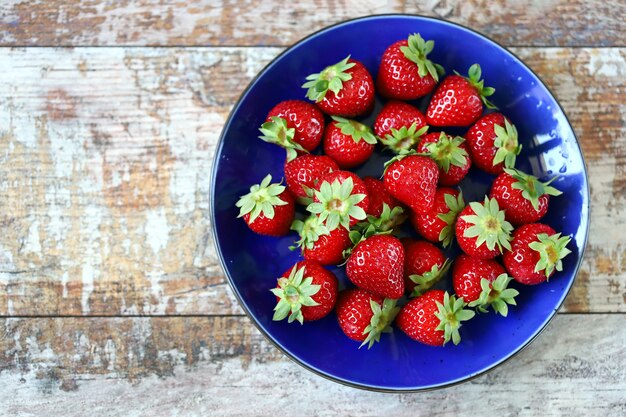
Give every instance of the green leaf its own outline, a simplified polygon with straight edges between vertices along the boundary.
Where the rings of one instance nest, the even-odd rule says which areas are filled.
[[[271,175],[267,175],[260,184],[256,184],[250,187],[250,192],[240,197],[236,204],[240,209],[238,217],[242,217],[247,214],[250,214],[249,223],[253,223],[261,214],[268,219],[273,219],[275,214],[274,207],[289,204],[278,197],[285,191],[286,187],[279,184],[271,184]]]
[[[301,86],[307,90],[306,97],[312,101],[319,102],[323,100],[329,90],[335,94],[339,94],[343,87],[343,82],[351,80],[352,76],[347,71],[356,65],[349,61],[350,55],[343,60],[333,65],[327,67],[319,73],[312,74],[306,77],[307,81]]]

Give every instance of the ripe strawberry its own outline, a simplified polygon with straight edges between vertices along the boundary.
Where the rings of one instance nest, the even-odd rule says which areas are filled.
[[[438,133],[430,133],[424,136],[417,147],[417,152],[423,154],[430,156],[437,164],[439,168],[439,184],[445,186],[453,186],[458,184],[467,174],[471,166],[471,161],[467,151],[467,147],[464,143],[465,140],[461,137],[452,137],[442,132]]]
[[[465,206],[462,194],[457,190],[450,188],[438,188],[435,194],[433,207],[426,214],[419,214],[411,212],[409,218],[416,231],[424,238],[432,242],[442,242],[444,247],[449,247],[454,239],[457,216]]]
[[[339,295],[336,310],[339,325],[346,336],[356,341],[362,342],[361,347],[367,344],[369,349],[374,343],[379,341],[382,333],[388,333],[392,331],[390,326],[398,312],[399,308],[395,306],[396,301],[388,298],[384,298],[378,295],[369,292],[365,290],[356,288],[343,291]]]
[[[298,203],[307,204],[311,201],[310,197],[307,192],[315,188],[318,184],[318,180],[324,175],[339,169],[336,163],[330,158],[326,156],[310,155],[302,155],[294,159],[285,163],[284,168],[285,178],[288,189],[297,199]]]
[[[308,217],[305,221],[295,220],[290,228],[299,234],[300,238],[292,249],[300,248],[304,259],[315,261],[323,265],[336,265],[343,262],[343,252],[350,247],[352,243],[350,239],[348,230],[343,227],[338,227],[330,231],[320,220],[318,216],[313,215]]]
[[[405,290],[411,297],[422,295],[441,279],[446,274],[450,264],[444,255],[442,251],[431,243],[425,241],[410,239],[403,239],[402,242],[404,247],[405,253],[404,276]]]
[[[462,299],[458,299],[441,290],[431,290],[409,301],[400,311],[396,319],[396,325],[411,338],[422,343],[433,346],[442,346],[451,339],[456,346],[461,340],[459,330],[462,321],[466,321],[475,316],[474,311],[464,309],[466,304]]]
[[[396,299],[402,296],[404,289],[403,273],[404,265],[404,250],[400,241],[395,236],[381,234],[369,237],[357,244],[347,261],[346,268],[346,275],[354,285],[387,298]]]
[[[288,233],[295,214],[295,205],[293,197],[286,187],[279,184],[270,184],[272,179],[271,175],[267,175],[260,184],[256,184],[251,187],[249,193],[240,197],[236,204],[240,209],[238,217],[243,217],[250,229],[259,234],[271,236],[282,236]]]
[[[507,304],[516,305],[514,297],[518,295],[518,291],[507,287],[511,279],[506,273],[504,268],[494,260],[487,260],[475,258],[462,254],[455,259],[453,270],[453,284],[456,295],[462,298],[471,307],[477,307],[479,311],[486,312],[488,307],[491,306],[495,312],[507,317],[508,312],[508,308]]]
[[[424,41],[419,34],[413,34],[407,39],[396,42],[387,48],[383,54],[379,68],[376,85],[379,93],[389,99],[411,100],[416,99],[430,93],[435,86],[439,78],[439,73],[443,73],[443,69],[440,65],[432,63],[427,57],[434,47],[434,41]]]
[[[308,211],[319,216],[329,230],[333,230],[340,225],[347,229],[356,224],[357,222],[366,218],[366,213],[369,203],[366,186],[360,178],[352,172],[339,170],[327,174],[322,177],[314,193],[314,202],[307,207]]]
[[[483,102],[487,108],[493,109],[497,108],[485,98],[492,95],[495,91],[492,87],[484,87],[481,78],[481,67],[477,64],[473,64],[468,71],[469,78],[463,77],[458,74],[447,76],[438,87],[432,97],[427,110],[426,117],[430,126],[468,126],[475,122],[481,115],[483,111]]]
[[[383,181],[386,188],[393,197],[410,207],[414,211],[421,214],[426,213],[433,207],[439,172],[436,163],[428,157],[416,155],[399,155],[388,162],[384,175]]]
[[[505,212],[499,208],[497,200],[485,197],[484,203],[472,202],[462,210],[458,217],[456,227],[456,239],[461,249],[467,254],[476,258],[487,259],[493,258],[502,253],[502,247],[511,250],[510,240],[513,228],[509,222],[505,220]]]
[[[366,213],[371,216],[378,217],[382,214],[384,203],[391,209],[398,207],[401,205],[385,188],[383,182],[372,177],[364,177],[363,181],[367,189],[367,193],[369,198],[369,205]]]
[[[557,271],[562,271],[562,259],[571,252],[566,247],[572,238],[557,233],[549,226],[539,223],[531,223],[519,227],[513,235],[512,248],[504,254],[503,260],[508,273],[517,281],[523,284],[530,285],[538,284],[548,280]]]
[[[396,101],[390,101],[384,105],[378,115],[374,124],[374,130],[377,136],[381,138],[381,142],[394,152],[398,154],[415,148],[421,137],[428,129],[424,115],[415,107],[407,103]]]
[[[333,121],[326,128],[324,138],[323,148],[325,154],[333,159],[341,169],[346,169],[355,167],[362,164],[369,159],[373,152],[377,140],[370,128],[365,125],[353,120],[349,120],[338,116],[333,116]]]
[[[307,89],[306,96],[317,104],[326,114],[348,117],[355,117],[369,112],[374,106],[374,83],[372,77],[365,66],[358,61],[352,59],[348,57],[336,64],[327,67],[319,73],[309,75],[302,87]]]
[[[503,168],[513,168],[515,164],[516,156],[520,154],[522,147],[518,141],[518,136],[516,128],[501,113],[491,113],[480,118],[467,132],[465,136],[466,140],[473,163],[480,169],[491,174],[497,175],[503,172]]]
[[[305,260],[297,263],[287,271],[278,280],[276,288],[270,290],[277,298],[277,304],[274,309],[273,321],[279,321],[289,316],[288,321],[290,323],[297,319],[302,325],[304,321],[314,321],[324,317],[333,310],[337,297],[338,289],[338,283],[334,274],[313,261]]]
[[[542,218],[548,211],[549,196],[557,196],[563,193],[549,185],[556,177],[545,183],[541,182],[535,177],[515,169],[511,169],[505,168],[503,173],[498,176],[493,183],[491,188],[490,197],[496,199],[501,207],[505,210],[506,219],[515,226],[536,222]]]

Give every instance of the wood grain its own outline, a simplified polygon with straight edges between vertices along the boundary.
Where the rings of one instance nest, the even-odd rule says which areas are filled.
[[[563,46],[624,46],[626,5],[619,1],[581,0],[557,0],[522,2],[511,0],[437,0],[422,2],[394,0],[379,2],[370,0],[344,1],[319,0],[278,4],[257,0],[242,2],[227,0],[205,0],[190,2],[175,0],[125,0],[113,2],[102,0],[8,0],[0,5],[0,45],[10,46],[167,45],[203,46],[208,45],[288,45],[311,33],[328,25],[352,18],[381,13],[407,13],[438,17],[469,26],[506,45]]]

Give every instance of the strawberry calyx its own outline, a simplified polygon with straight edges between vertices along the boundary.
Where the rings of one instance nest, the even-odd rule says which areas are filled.
[[[545,271],[546,278],[549,278],[554,271],[563,271],[562,259],[572,252],[566,248],[572,238],[568,236],[561,236],[561,233],[557,233],[549,236],[547,233],[541,233],[537,235],[538,241],[530,242],[528,246],[539,253],[540,258],[535,267],[534,271],[536,272]]]
[[[508,313],[508,305],[517,305],[514,297],[520,294],[518,291],[512,288],[507,288],[512,278],[505,273],[501,274],[492,282],[485,278],[481,279],[480,284],[482,289],[479,298],[469,303],[469,307],[476,307],[479,312],[486,313],[489,306],[491,306],[495,313],[506,317]]]
[[[444,263],[441,267],[436,264],[428,271],[421,275],[415,274],[409,276],[409,279],[416,284],[410,296],[415,297],[422,295],[441,279],[447,272],[449,270],[451,263],[449,259],[446,259]]]
[[[460,344],[461,338],[459,333],[459,329],[461,326],[461,322],[469,320],[475,316],[475,311],[463,308],[467,305],[462,298],[457,299],[454,295],[452,296],[446,291],[444,295],[443,304],[437,301],[436,302],[438,310],[435,315],[440,321],[440,323],[435,330],[440,330],[444,332],[444,345],[451,340],[456,345]]]
[[[418,65],[418,73],[420,77],[424,77],[429,73],[435,81],[439,81],[439,76],[444,74],[444,70],[442,66],[434,63],[427,58],[427,55],[433,50],[435,42],[431,40],[425,41],[420,34],[416,33],[407,38],[408,46],[403,46],[399,48],[406,58]]]
[[[305,272],[305,266],[298,268],[294,267],[287,278],[283,277],[278,279],[278,288],[274,288],[270,290],[279,300],[274,309],[273,321],[278,321],[282,320],[288,316],[288,322],[290,323],[296,320],[303,325],[303,315],[301,309],[304,306],[315,306],[319,304],[311,298],[321,289],[320,285],[312,284],[313,278],[304,276]]]
[[[481,100],[487,108],[492,109],[497,109],[497,107],[486,98],[494,94],[495,89],[491,87],[484,87],[484,80],[481,79],[482,73],[481,66],[476,63],[471,65],[468,71],[468,77],[464,77],[476,90]],[[461,76],[458,72],[454,71],[457,75]]]
[[[361,123],[354,120],[350,120],[342,117],[336,116],[332,116],[332,118],[336,123],[336,125],[340,130],[342,134],[349,136],[357,143],[358,143],[362,140],[369,144],[377,144],[377,138],[369,127]]]
[[[321,222],[318,216],[312,215],[303,221],[298,219],[294,220],[290,229],[296,231],[300,237],[300,239],[296,241],[294,246],[290,246],[290,250],[294,250],[298,248],[307,249],[312,249],[321,236],[325,235],[329,235],[331,231]]]
[[[561,195],[563,193],[550,185],[557,177],[553,177],[550,181],[544,182],[539,181],[537,177],[525,173],[516,169],[505,168],[504,172],[513,177],[516,181],[512,184],[512,188],[517,189],[522,191],[522,196],[531,203],[534,209],[538,211],[539,209],[539,197],[544,195],[557,196]]]
[[[279,184],[271,184],[272,177],[268,174],[260,184],[256,184],[250,187],[250,192],[240,197],[236,204],[240,209],[238,218],[250,213],[249,223],[253,223],[261,213],[268,219],[273,219],[275,214],[274,207],[289,204],[285,201],[281,200],[278,196],[284,192],[286,187]]]
[[[448,213],[442,213],[436,216],[447,224],[441,231],[439,235],[439,240],[445,248],[450,247],[454,239],[455,233],[454,228],[458,214],[462,211],[465,206],[465,204],[462,193],[460,191],[457,197],[450,194],[445,194],[444,199],[446,204],[449,209]]]
[[[325,226],[330,230],[334,230],[340,225],[349,230],[350,222],[350,217],[358,220],[362,220],[366,218],[365,210],[357,205],[367,196],[364,194],[352,194],[354,186],[352,178],[348,177],[342,183],[337,179],[331,183],[324,181],[320,186],[319,190],[315,190],[314,195],[318,201],[312,203],[307,206],[307,210],[311,213],[318,215],[320,222],[324,222]]]
[[[402,207],[398,206],[392,208],[391,209],[387,203],[383,203],[383,209],[379,217],[368,215],[366,221],[358,223],[355,227],[357,230],[373,226],[376,232],[381,233],[393,230],[407,219],[407,215]]]
[[[368,325],[362,333],[368,335],[359,347],[359,348],[367,344],[369,350],[373,345],[374,343],[379,342],[381,334],[386,333],[391,333],[392,329],[391,324],[401,308],[396,307],[396,300],[387,298],[385,298],[383,302],[382,306],[375,301],[370,299],[370,305],[373,315]]]
[[[424,126],[417,130],[417,122],[413,122],[409,127],[403,126],[399,129],[392,128],[390,133],[381,138],[381,143],[393,152],[397,154],[404,154],[416,147],[422,137],[428,130],[428,126]]]
[[[505,128],[498,124],[494,124],[494,130],[496,137],[494,141],[494,145],[497,149],[496,153],[493,160],[493,164],[494,166],[502,162],[506,168],[513,168],[516,160],[516,156],[520,154],[522,146],[518,141],[518,135],[516,127],[505,118]]]
[[[481,244],[485,243],[488,249],[492,250],[497,246],[501,254],[504,248],[511,250],[510,240],[513,227],[509,222],[505,220],[505,211],[500,209],[496,199],[485,196],[484,203],[472,202],[468,203],[475,214],[462,216],[463,220],[472,225],[463,232],[463,236],[469,238],[476,238],[475,244],[478,248]]]
[[[298,143],[294,141],[295,133],[295,128],[288,128],[286,120],[280,117],[272,116],[270,119],[271,121],[263,123],[259,129],[262,134],[259,138],[266,142],[275,144],[286,149],[287,153],[287,163],[297,157],[299,151],[305,153],[309,152]]]
[[[452,165],[463,168],[466,165],[469,157],[467,151],[460,146],[465,140],[465,139],[459,136],[451,137],[441,131],[438,141],[426,144],[429,155],[437,164],[437,165],[447,173]]]
[[[355,62],[349,62],[350,55],[341,61],[333,65],[327,67],[319,73],[312,74],[306,77],[307,82],[303,83],[302,88],[308,89],[306,95],[307,98],[313,101],[318,102],[322,101],[329,90],[336,94],[340,92],[343,86],[343,82],[352,79],[352,75],[346,71],[355,66]]]

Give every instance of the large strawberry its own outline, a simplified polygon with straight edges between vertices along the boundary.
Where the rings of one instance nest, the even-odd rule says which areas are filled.
[[[549,226],[541,223],[531,223],[519,227],[513,235],[512,248],[504,254],[503,260],[508,273],[517,281],[523,284],[530,285],[538,284],[548,280],[557,271],[562,271],[562,259],[572,252],[566,247],[572,239],[568,236],[562,236]]]
[[[483,259],[488,259],[493,258],[502,253],[503,248],[510,250],[511,248],[510,241],[513,228],[509,222],[505,220],[505,212],[499,208],[497,200],[488,198],[486,195],[483,203],[472,202],[462,210],[458,217],[456,227],[456,239],[461,249],[468,255]]]
[[[326,127],[323,146],[324,153],[336,161],[338,166],[342,169],[352,168],[362,164],[368,160],[372,154],[377,140],[370,128],[365,125],[354,120],[350,120],[337,116],[333,116],[333,121]]]
[[[346,275],[354,285],[387,298],[396,299],[402,296],[404,289],[403,273],[404,265],[404,250],[401,242],[394,236],[383,234],[378,234],[365,239],[356,245],[349,257],[346,266]]]
[[[431,133],[424,136],[417,147],[417,152],[421,154],[425,154],[431,157],[437,164],[439,168],[439,184],[443,186],[453,186],[458,184],[467,174],[471,166],[471,160],[467,151],[467,147],[464,143],[464,139],[458,136],[454,137],[450,136],[443,132],[438,133]]]
[[[371,216],[378,217],[382,214],[385,203],[390,209],[392,209],[401,205],[386,189],[382,181],[379,180],[372,177],[364,177],[363,181],[367,189],[369,200],[369,205],[366,213]]]
[[[399,154],[415,148],[423,134],[427,131],[428,127],[424,115],[415,107],[407,103],[396,101],[390,101],[383,106],[376,119],[374,125],[374,131],[384,145],[385,145],[393,152]]]
[[[434,161],[428,157],[417,155],[399,155],[388,162],[384,175],[383,181],[386,188],[392,196],[408,206],[414,211],[421,214],[426,213],[433,207],[439,173],[438,167]]]
[[[461,322],[471,319],[475,314],[473,310],[463,309],[467,305],[462,298],[458,299],[441,290],[430,290],[422,295],[412,299],[401,309],[396,319],[396,325],[411,338],[422,343],[433,346],[442,346],[451,339],[456,346],[461,339],[459,332]]]
[[[348,117],[355,117],[369,112],[373,108],[375,95],[373,79],[365,66],[358,61],[352,59],[348,57],[336,64],[327,67],[319,73],[309,75],[302,87],[307,89],[306,96],[317,104],[326,114]]]
[[[413,297],[421,295],[428,290],[442,278],[446,273],[450,264],[442,251],[431,243],[425,241],[410,239],[402,239],[405,251],[405,260],[404,273],[405,291]]]
[[[333,230],[340,225],[346,229],[348,229],[359,221],[366,219],[366,213],[369,203],[366,186],[360,178],[352,172],[339,170],[327,174],[322,177],[314,193],[314,202],[307,207],[307,210],[312,213],[317,214],[329,230]]]
[[[278,321],[288,317],[288,322],[292,323],[295,319],[301,323],[321,319],[333,310],[337,297],[338,282],[334,274],[315,262],[306,260],[297,263],[279,278],[277,284],[271,291],[277,298],[277,304],[274,309],[273,320]]]
[[[285,163],[284,170],[287,187],[296,198],[299,203],[308,204],[311,200],[308,192],[313,190],[318,184],[320,178],[329,173],[339,169],[335,161],[326,156],[311,155],[305,154]]]
[[[432,63],[427,57],[434,47],[434,40],[425,41],[419,34],[413,34],[406,39],[396,42],[387,48],[383,54],[379,68],[377,79],[377,91],[383,96],[391,99],[412,100],[430,93],[438,81],[439,73],[443,73],[443,69],[440,65]]]
[[[255,232],[263,235],[274,236],[282,236],[288,233],[295,214],[295,205],[294,198],[284,185],[276,184],[270,184],[272,179],[271,175],[267,175],[260,184],[256,184],[251,187],[249,193],[240,197],[236,204],[240,209],[238,217],[243,217],[247,225]]]
[[[557,196],[563,193],[549,185],[556,177],[545,183],[541,182],[535,177],[515,169],[509,169],[505,168],[503,173],[496,178],[492,185],[490,196],[498,201],[500,207],[505,210],[506,219],[515,226],[539,221],[547,212],[549,201],[549,196]]]
[[[419,234],[426,239],[432,242],[441,242],[444,247],[449,247],[454,239],[457,216],[465,206],[462,194],[456,189],[442,187],[437,189],[435,194],[433,207],[425,214],[410,213],[409,218],[412,225]]]
[[[336,265],[343,262],[343,252],[350,247],[352,243],[350,239],[348,230],[343,227],[336,227],[335,229],[329,230],[323,223],[317,215],[311,215],[305,221],[295,220],[290,228],[298,233],[300,238],[292,249],[300,248],[302,255],[305,259],[316,261],[322,265]]]
[[[502,173],[504,167],[513,168],[515,164],[516,156],[520,154],[522,147],[519,143],[517,130],[513,124],[500,113],[491,113],[482,117],[466,132],[465,136],[466,140],[472,160],[475,166],[482,170],[495,175]]]
[[[339,325],[343,332],[351,339],[357,341],[362,342],[361,346],[368,345],[368,350],[374,343],[379,341],[382,333],[388,333],[392,331],[390,326],[398,312],[399,308],[395,306],[396,301],[388,298],[383,297],[362,289],[357,288],[343,291],[339,295],[337,303],[336,310]]]
[[[481,115],[483,111],[483,103],[490,109],[496,108],[486,97],[490,96],[496,91],[490,87],[484,87],[484,83],[481,79],[481,67],[477,64],[473,64],[468,71],[469,78],[463,77],[458,74],[447,76],[437,88],[430,101],[426,114],[427,122],[432,126],[468,126],[475,122]]]

